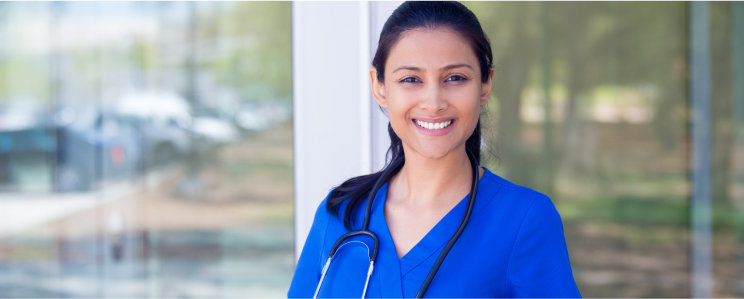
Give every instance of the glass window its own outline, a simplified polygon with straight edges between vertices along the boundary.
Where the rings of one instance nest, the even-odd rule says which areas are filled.
[[[744,293],[744,220],[744,194],[742,189],[744,181],[744,158],[742,154],[744,138],[744,86],[744,2],[720,3],[710,2],[709,6],[710,12],[711,87],[712,131],[712,222],[714,295],[721,297],[742,297]]]
[[[550,196],[561,215],[575,279],[584,297],[689,297],[689,189],[687,68],[688,39],[687,4],[678,2],[641,3],[637,2],[473,2],[465,4],[476,13],[492,42],[496,69],[492,97],[486,114],[482,116],[490,153],[487,167],[509,180],[532,188]]]
[[[0,219],[0,297],[285,297],[294,269],[291,98],[291,3],[280,2],[0,2]]]

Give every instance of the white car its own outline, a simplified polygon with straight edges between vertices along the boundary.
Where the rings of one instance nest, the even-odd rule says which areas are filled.
[[[144,91],[123,95],[115,105],[115,112],[121,116],[130,117],[138,123],[142,139],[142,144],[146,166],[161,166],[187,154],[192,146],[190,132],[192,124],[191,107],[187,101],[175,93],[159,91]]]
[[[201,135],[214,145],[220,145],[232,143],[238,141],[240,138],[240,134],[236,127],[229,121],[228,116],[222,115],[213,109],[205,108],[194,110],[194,114],[192,118],[191,130],[196,133]]]

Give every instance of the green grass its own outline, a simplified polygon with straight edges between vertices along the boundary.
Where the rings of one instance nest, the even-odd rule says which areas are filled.
[[[564,220],[575,221],[589,221],[606,223],[671,226],[676,227],[689,227],[691,214],[689,198],[659,198],[639,197],[620,196],[616,197],[597,197],[587,200],[576,201],[562,200],[557,201],[556,207]],[[712,208],[713,226],[714,230],[735,230],[744,218],[742,213],[723,203],[715,203]]]
[[[289,164],[285,161],[263,161],[240,160],[236,161],[227,161],[222,164],[223,169],[228,175],[243,176],[259,173],[262,175],[274,175],[282,177],[290,176],[291,177],[293,173],[293,169],[292,164]]]
[[[557,208],[563,219],[572,220],[585,220],[618,223],[629,223],[655,225],[688,226],[689,217],[689,207],[687,201],[684,199],[671,200],[667,198],[660,199],[644,198],[622,197],[598,197],[590,200],[574,201],[561,200],[557,204]]]

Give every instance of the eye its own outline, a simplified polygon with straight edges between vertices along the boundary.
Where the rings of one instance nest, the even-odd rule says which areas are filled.
[[[414,77],[408,77],[404,78],[399,82],[404,83],[417,83],[421,82],[421,81]]]
[[[447,81],[466,81],[467,79],[465,77],[458,75],[454,75],[444,80]]]

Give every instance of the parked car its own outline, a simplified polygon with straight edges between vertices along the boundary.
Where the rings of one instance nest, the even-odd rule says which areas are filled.
[[[0,184],[3,188],[12,187],[15,185],[17,178],[19,165],[22,165],[25,158],[48,154],[54,146],[54,140],[39,123],[39,112],[32,108],[21,104],[24,102],[12,102],[16,105],[3,105],[0,109]]]
[[[213,146],[218,146],[235,142],[239,140],[240,135],[230,115],[223,113],[211,108],[205,107],[201,107],[197,109],[194,109],[193,114],[191,128],[193,132],[202,136]]]
[[[268,102],[266,103],[245,103],[241,105],[235,114],[235,122],[243,131],[247,133],[263,131],[279,123],[281,123],[287,120],[289,115],[288,109],[281,105],[275,102]]]
[[[152,168],[166,165],[184,156],[191,150],[192,142],[190,128],[192,124],[192,119],[190,115],[190,106],[185,100],[174,93],[149,91],[129,94],[122,97],[115,106],[116,113],[133,124],[138,128],[139,140],[143,156],[144,168]]]
[[[50,159],[51,180],[54,191],[64,192],[69,191],[84,191],[92,189],[97,182],[131,177],[136,173],[138,162],[141,158],[136,138],[136,129],[110,112],[92,107],[83,107],[76,109],[65,107],[51,114],[36,115],[34,122],[21,126],[16,125],[0,127],[0,176],[11,185],[18,168],[25,165],[9,163],[31,157]]]
[[[134,125],[111,111],[88,107],[77,109],[75,120],[66,125],[57,123],[53,126],[57,147],[55,152],[56,158],[54,177],[54,186],[56,191],[73,191],[88,190],[92,188],[93,184],[102,180],[123,179],[129,178],[140,173],[142,154],[138,139],[138,130]]]
[[[247,133],[255,132],[259,132],[265,130],[271,126],[271,119],[264,113],[259,105],[250,103],[248,103],[240,106],[239,110],[236,112],[235,116],[236,124],[243,130]]]

